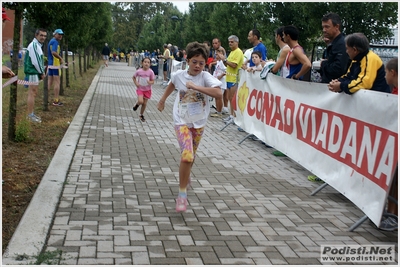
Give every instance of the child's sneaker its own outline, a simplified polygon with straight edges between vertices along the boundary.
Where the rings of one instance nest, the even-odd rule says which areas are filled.
[[[178,198],[176,200],[176,212],[185,212],[187,208],[187,198],[182,197],[178,196]]]

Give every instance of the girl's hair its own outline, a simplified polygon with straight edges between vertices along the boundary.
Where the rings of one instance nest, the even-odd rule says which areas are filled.
[[[260,51],[253,51],[251,54],[251,56],[254,54],[258,55],[261,60],[262,58],[262,56]]]
[[[196,42],[192,42],[188,44],[186,48],[187,59],[191,59],[193,57],[201,55],[206,61],[208,58],[209,53],[208,49],[205,44],[203,44]]]
[[[149,59],[150,63],[151,61],[152,60],[148,57],[144,57],[141,62],[142,63],[143,63],[145,59]]]
[[[398,58],[397,57],[390,59],[386,64],[386,69],[390,71],[393,70],[397,73],[398,73]]]

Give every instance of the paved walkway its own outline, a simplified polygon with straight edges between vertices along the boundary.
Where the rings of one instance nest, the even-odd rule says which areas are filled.
[[[175,200],[178,189],[178,170],[180,157],[177,142],[173,130],[172,109],[175,93],[167,100],[165,110],[161,113],[156,109],[156,105],[164,90],[159,79],[155,86],[145,114],[147,121],[143,124],[138,117],[139,113],[131,110],[136,100],[132,79],[134,68],[122,63],[111,62],[108,68],[101,68],[82,104],[87,106],[78,112],[76,126],[81,127],[71,133],[75,136],[66,140],[77,140],[56,151],[64,156],[58,165],[68,164],[65,176],[57,170],[55,177],[61,177],[64,186],[59,199],[46,201],[31,205],[32,214],[39,214],[46,209],[46,204],[55,206],[52,216],[44,216],[53,224],[44,223],[44,230],[37,230],[33,215],[24,217],[32,231],[19,227],[3,259],[3,264],[27,263],[32,259],[15,260],[16,254],[23,254],[25,248],[35,247],[40,251],[43,246],[46,251],[62,250],[62,254],[57,263],[70,265],[119,264],[130,265],[134,264],[243,265],[320,264],[320,246],[328,244],[360,245],[383,244],[397,244],[398,233],[377,230],[368,220],[353,232],[347,230],[364,214],[341,194],[328,187],[314,196],[309,196],[320,184],[307,181],[309,172],[288,158],[271,155],[274,150],[250,139],[238,144],[245,135],[232,125],[221,131],[224,125],[220,119],[210,118],[192,170],[192,188],[188,193],[189,201],[188,212],[180,214],[175,212]],[[28,232],[48,234],[45,244],[30,245],[36,241],[33,236],[16,245]]]

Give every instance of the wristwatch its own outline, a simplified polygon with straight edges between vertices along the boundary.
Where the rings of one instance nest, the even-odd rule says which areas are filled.
[[[223,62],[226,63],[227,61],[227,59],[224,59]]]

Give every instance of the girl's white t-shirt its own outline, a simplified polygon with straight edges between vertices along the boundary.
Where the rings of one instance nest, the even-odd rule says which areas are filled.
[[[223,63],[222,60],[218,60],[216,64],[215,70],[214,71],[213,76],[218,79],[219,78],[217,77],[226,72],[226,67]],[[225,75],[219,80],[222,82],[221,89],[226,89],[226,75]]]
[[[194,90],[186,88],[186,81],[192,81],[194,84],[205,87],[221,87],[222,82],[212,76],[209,72],[203,71],[199,74],[195,76],[189,75],[187,70],[179,70],[176,72],[171,74],[171,80],[178,92],[174,103],[173,112],[174,125],[187,125],[188,127],[201,128],[205,126],[210,112],[210,97],[207,95]]]

